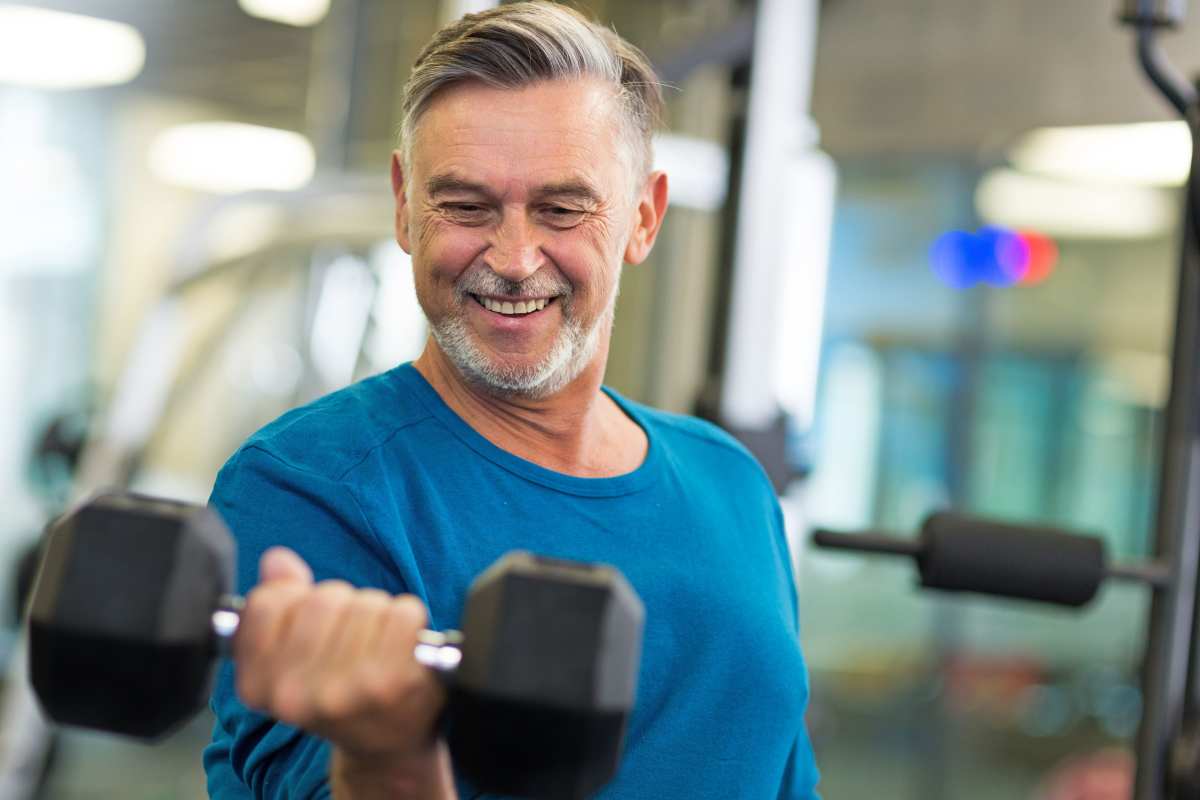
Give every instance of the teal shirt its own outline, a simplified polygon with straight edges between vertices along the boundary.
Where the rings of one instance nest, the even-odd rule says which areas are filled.
[[[646,617],[636,705],[628,725],[620,771],[596,797],[612,800],[816,798],[817,771],[803,720],[809,688],[798,640],[796,602],[780,508],[763,470],[742,447],[712,424],[647,408],[607,392],[646,433],[650,448],[640,468],[613,478],[578,478],[541,468],[493,445],[458,418],[409,363],[286,414],[250,438],[220,471],[210,503],[224,516],[238,541],[238,584],[243,594],[256,583],[259,555],[274,544],[291,546],[313,567],[316,579],[340,578],[359,586],[417,595],[426,603],[433,629],[457,627],[470,581],[510,549],[522,549],[553,557],[612,564],[624,573],[644,602]],[[244,708],[235,695],[231,663],[219,670],[211,704],[218,720],[204,758],[210,795],[215,799],[327,797],[328,743]],[[483,797],[460,780],[458,787],[462,799]]]

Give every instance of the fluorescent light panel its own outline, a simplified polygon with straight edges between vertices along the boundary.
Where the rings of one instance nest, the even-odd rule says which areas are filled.
[[[1153,237],[1170,232],[1176,217],[1176,200],[1170,192],[1150,187],[1073,183],[1035,175],[1024,174],[1007,168],[989,171],[979,183],[975,195],[975,205],[980,216],[986,223],[1018,229],[1033,229],[1050,236],[1069,238],[1130,239]]]
[[[244,12],[252,16],[298,27],[312,26],[321,21],[330,9],[330,0],[239,0],[239,5]]]
[[[1191,141],[1185,121],[1110,125],[1042,128],[1032,131],[1021,138],[1009,152],[1010,162],[1021,171],[1065,179],[1095,183],[1155,186],[1180,186],[1186,181],[1191,155]]]
[[[145,45],[141,34],[130,25],[76,14],[7,3],[0,5],[0,82],[44,89],[74,89],[123,84],[135,78],[142,70],[145,59]]]
[[[169,183],[212,193],[223,194],[262,189],[286,191],[298,189],[311,181],[315,167],[315,154],[309,141],[300,133],[234,122],[207,122],[181,125],[162,132],[151,144],[149,155],[151,168],[155,175]]]

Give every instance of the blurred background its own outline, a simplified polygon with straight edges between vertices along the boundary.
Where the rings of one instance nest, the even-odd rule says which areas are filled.
[[[656,156],[671,178],[673,205],[650,263],[625,271],[607,382],[637,400],[718,420],[744,439],[771,470],[787,509],[813,693],[810,722],[826,798],[1036,798],[1057,766],[1076,755],[1130,744],[1142,710],[1137,681],[1149,598],[1141,588],[1109,587],[1083,612],[919,593],[909,565],[814,552],[806,542],[812,525],[912,533],[929,511],[949,507],[1098,533],[1118,559],[1137,559],[1150,542],[1169,358],[1182,185],[1191,151],[1186,130],[1142,79],[1114,0],[1035,0],[580,0],[576,5],[645,49],[668,85],[669,117]],[[27,0],[0,3],[0,498],[0,609],[5,610],[0,663],[17,659],[19,593],[43,525],[78,494],[113,485],[203,502],[218,468],[247,435],[285,410],[418,355],[425,333],[405,257],[392,240],[388,163],[399,121],[398,94],[417,51],[443,22],[495,4],[481,0]],[[200,754],[212,721],[203,715],[156,749],[80,732],[47,733],[7,705],[1,765],[25,761],[37,798],[203,798]],[[1200,70],[1200,12],[1164,43],[1184,71]]]

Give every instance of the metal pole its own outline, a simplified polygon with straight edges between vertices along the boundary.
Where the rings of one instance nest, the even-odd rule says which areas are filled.
[[[793,392],[796,406],[810,406],[814,375],[802,374],[806,362],[815,364],[823,306],[826,259],[813,254],[816,242],[828,243],[835,180],[831,161],[815,150],[817,130],[809,115],[819,13],[818,0],[758,0],[738,203],[734,263],[719,404],[720,418],[736,429],[758,431],[768,429],[786,404],[776,380],[779,361],[788,361],[788,373],[806,381]],[[785,298],[788,317],[805,327],[789,342],[781,331]],[[802,419],[799,426],[806,428],[810,420]]]
[[[316,151],[318,168],[322,171],[343,172],[349,170],[351,129],[353,122],[353,99],[356,86],[356,49],[359,34],[360,0],[335,0],[325,20],[314,30],[306,110],[307,126]]]
[[[1200,569],[1200,388],[1196,359],[1200,358],[1200,285],[1195,224],[1196,153],[1188,180],[1178,282],[1170,393],[1166,410],[1153,556],[1170,568],[1170,581],[1153,596],[1142,677],[1143,716],[1137,739],[1137,773],[1134,796],[1140,800],[1168,797],[1172,778],[1168,771],[1172,743],[1181,733],[1186,711],[1197,704],[1196,678],[1188,679],[1197,599],[1197,574]],[[1161,88],[1162,73],[1154,69],[1162,62],[1147,26],[1141,25],[1138,37],[1138,55],[1152,81]],[[1195,118],[1195,90],[1164,93],[1174,106],[1185,97],[1190,105],[1178,109],[1190,118]]]

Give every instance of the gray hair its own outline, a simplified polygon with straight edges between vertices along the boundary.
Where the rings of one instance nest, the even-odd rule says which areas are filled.
[[[612,86],[620,105],[634,167],[644,176],[652,167],[652,134],[660,119],[664,105],[659,81],[645,54],[611,30],[591,21],[573,9],[541,0],[500,6],[480,13],[467,15],[440,30],[418,56],[402,94],[400,144],[406,167],[411,169],[411,151],[417,124],[437,92],[459,83],[478,82],[495,88],[516,89],[547,80],[595,78]]]

